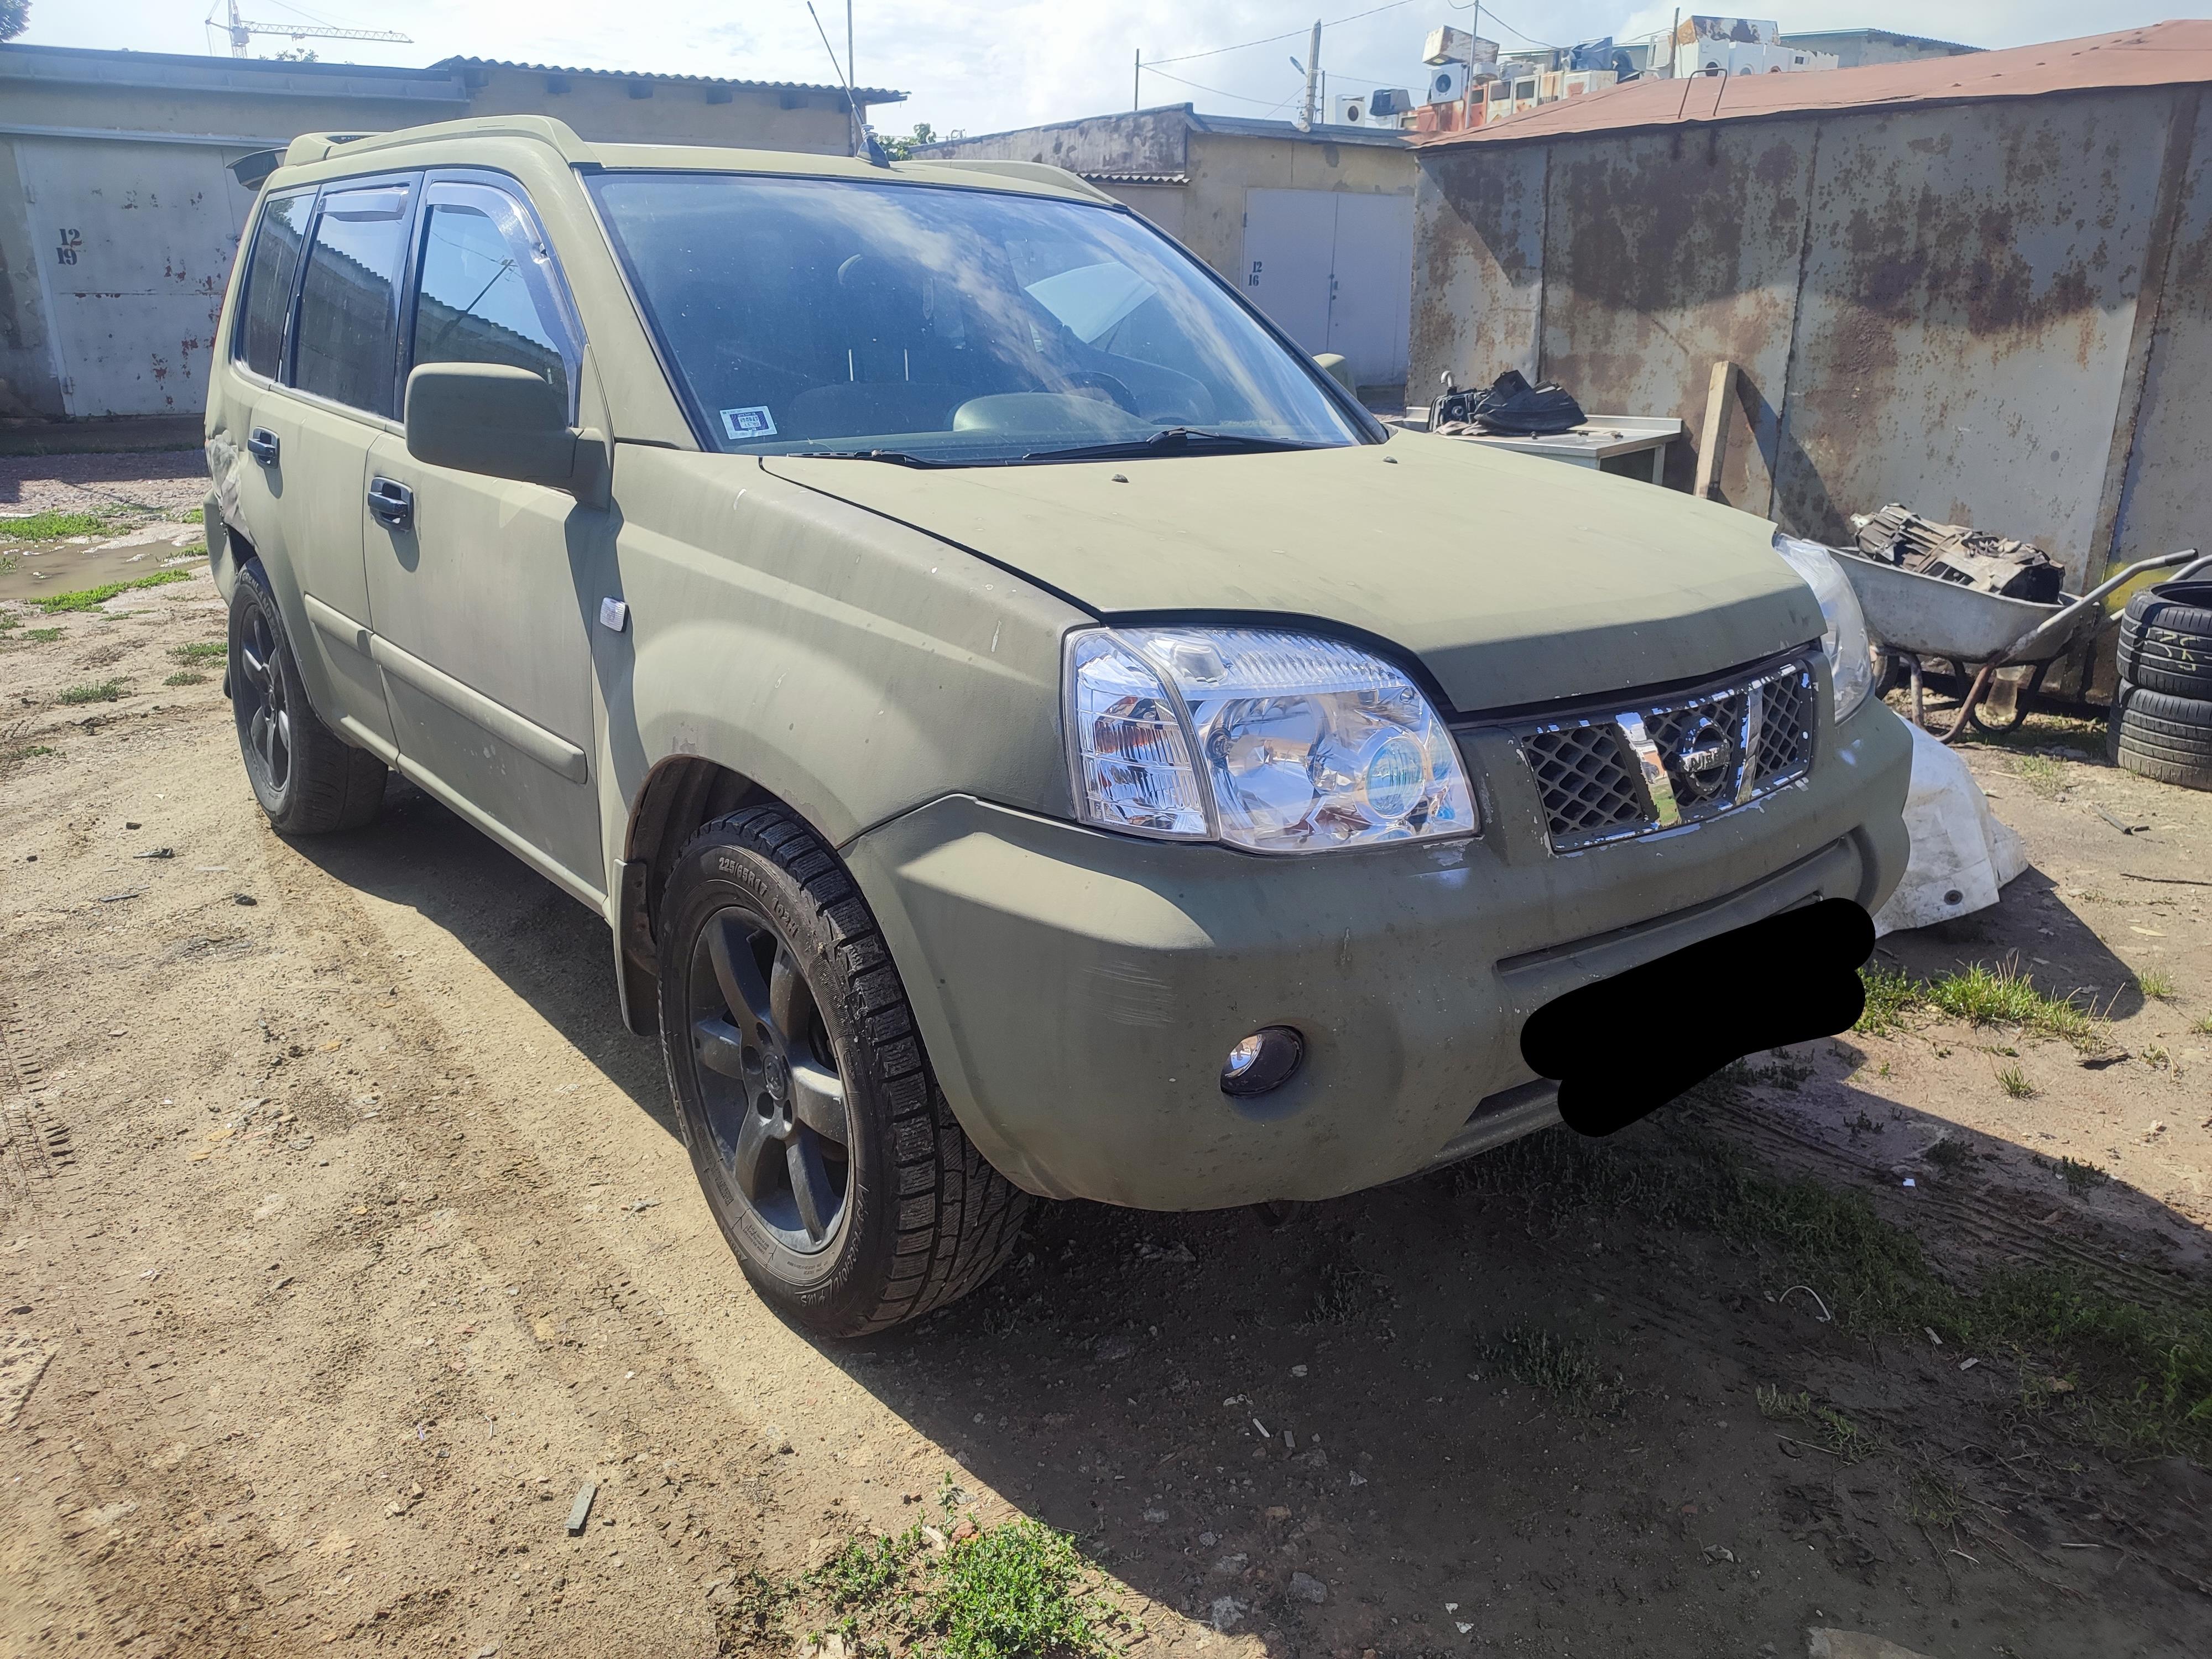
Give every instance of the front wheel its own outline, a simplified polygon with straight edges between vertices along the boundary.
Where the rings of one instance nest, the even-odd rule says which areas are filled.
[[[660,1021],[665,1060],[692,1159],[709,1206],[756,1290],[787,1317],[818,1335],[848,1338],[884,1329],[955,1300],[986,1280],[1013,1248],[1029,1200],[981,1158],[952,1115],[933,1076],[901,982],[868,905],[832,852],[785,809],[760,805],[706,825],[677,859],[659,916]]]

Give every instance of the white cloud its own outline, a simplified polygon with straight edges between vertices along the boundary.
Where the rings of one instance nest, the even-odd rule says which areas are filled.
[[[1290,113],[1302,83],[1287,58],[1304,56],[1310,21],[1364,11],[1378,0],[1317,0],[1297,7],[1275,0],[1145,0],[1104,9],[1057,0],[944,0],[933,6],[854,0],[860,81],[909,91],[908,104],[878,112],[879,125],[902,131],[916,120],[977,132],[1129,107],[1133,51],[1162,64],[1143,78],[1146,104],[1194,101],[1201,110],[1235,114]],[[317,0],[303,9],[276,0],[248,0],[248,16],[396,29],[413,36],[410,46],[307,40],[326,60],[420,64],[456,53],[591,67],[830,82],[834,74],[802,0],[744,0],[717,17],[706,7],[650,0],[614,8],[590,0]],[[1872,25],[1994,47],[2103,32],[2178,15],[2206,15],[2212,7],[2149,0],[1926,0],[1886,8],[1869,0],[1806,0],[1771,9],[1789,30]],[[228,50],[219,35],[197,21],[191,0],[34,0],[27,41],[185,52]],[[1412,0],[1326,31],[1322,58],[1334,91],[1419,83],[1421,36],[1440,22],[1465,26],[1474,13],[1444,0]],[[1515,47],[1526,42],[1513,24],[1539,30],[1551,44],[1665,27],[1674,9],[1628,0],[1509,0],[1503,15],[1484,6],[1482,32]],[[844,45],[842,0],[815,0],[842,57]],[[1277,33],[1295,38],[1195,59],[1164,60]],[[267,54],[293,43],[263,37],[254,49]]]

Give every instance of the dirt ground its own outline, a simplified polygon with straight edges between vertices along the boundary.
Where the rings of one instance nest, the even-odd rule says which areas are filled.
[[[732,1613],[738,1575],[799,1573],[848,1534],[907,1527],[950,1476],[984,1522],[1024,1514],[1073,1534],[1153,1655],[1797,1655],[1818,1626],[1874,1632],[1926,1656],[2202,1655],[2212,1645],[2212,1477],[2182,1455],[2117,1449],[2055,1401],[2040,1358],[1821,1317],[1838,1294],[1740,1231],[1666,1223],[1574,1181],[1566,1133],[1433,1177],[1290,1212],[1164,1216],[1048,1206],[996,1282],[916,1328],[855,1346],[811,1344],[763,1310],[714,1231],[676,1136],[656,1048],[619,1024],[604,926],[426,799],[395,784],[380,823],[349,836],[288,844],[267,830],[244,781],[216,665],[179,685],[179,647],[221,638],[222,609],[204,574],[52,618],[1,602],[0,849],[0,1654],[672,1655],[794,1651]],[[1667,1109],[1606,1154],[1631,1186],[1698,1147],[1856,1194],[1945,1273],[2057,1261],[2130,1296],[2201,1295],[2211,1199],[2212,802],[2107,769],[2094,729],[2040,720],[1969,759],[2033,858],[1996,910],[1884,944],[1913,975],[2009,960],[2106,1022],[2095,1049],[1929,1013],[1760,1062],[1730,1089]],[[584,1536],[562,1524],[586,1480],[599,1489]],[[70,688],[113,681],[114,701],[59,702]],[[196,526],[138,529],[166,546]]]

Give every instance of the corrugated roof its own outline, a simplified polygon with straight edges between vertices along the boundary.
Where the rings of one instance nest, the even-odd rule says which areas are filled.
[[[1079,171],[1077,176],[1089,182],[1128,185],[1187,185],[1189,182],[1188,174],[1182,173],[1130,173]]]
[[[808,92],[842,95],[842,86],[781,81],[764,81],[697,75],[580,68],[455,55],[430,65],[434,70],[455,71],[471,68],[506,70],[544,75],[702,85],[719,85],[753,90]],[[904,100],[908,94],[903,91],[872,88],[855,88],[854,95],[862,104],[884,104]]]
[[[1432,135],[1414,141],[1423,149],[1568,137],[1605,131],[1992,99],[2021,98],[2070,91],[2125,89],[2212,82],[2212,21],[2183,20],[2109,34],[1974,54],[1831,70],[1633,82],[1516,115],[1469,132]]]

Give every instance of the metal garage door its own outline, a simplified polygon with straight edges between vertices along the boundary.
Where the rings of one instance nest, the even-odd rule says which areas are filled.
[[[1400,384],[1407,374],[1413,229],[1411,196],[1291,190],[1250,190],[1246,192],[1243,278],[1246,295],[1310,353],[1334,351],[1346,356],[1356,381],[1364,386]]]
[[[14,141],[66,412],[71,416],[186,415],[203,410],[212,342],[233,258],[252,198],[226,169],[246,149],[121,139],[21,137]]]

